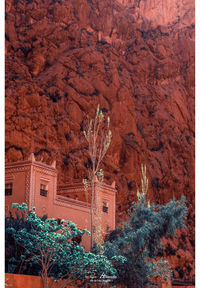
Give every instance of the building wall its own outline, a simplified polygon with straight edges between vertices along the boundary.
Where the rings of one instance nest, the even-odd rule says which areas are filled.
[[[85,203],[77,200],[71,199],[66,199],[66,197],[58,196],[57,196],[53,203],[51,211],[49,215],[51,219],[51,217],[56,217],[54,216],[55,214],[57,218],[70,220],[76,224],[79,229],[86,229],[91,232],[90,211],[90,207]],[[88,236],[84,235],[82,239],[82,244],[85,248],[86,252],[90,250],[90,236]]]
[[[9,210],[13,211],[12,206],[11,208],[12,203],[21,203],[25,202],[27,203],[29,202],[30,182],[31,166],[31,162],[26,161],[28,162],[17,162],[15,165],[9,164],[6,166],[5,177],[5,184],[13,183],[12,184],[12,195],[10,195],[6,196],[5,201],[5,213],[7,216]]]
[[[45,215],[43,214],[48,214],[48,217],[56,217],[56,214],[52,215],[52,210],[54,198],[55,194],[56,196],[57,175],[57,171],[55,168],[46,166],[41,166],[43,165],[37,163],[33,163],[32,166],[32,171],[31,188],[30,207],[31,207],[35,206],[37,209],[37,213],[41,216]],[[47,197],[40,195],[40,191],[41,185],[42,185],[46,186],[47,192]]]
[[[43,287],[42,282],[42,278],[38,276],[23,275],[17,274],[10,274],[6,273],[5,276],[5,280],[6,286],[14,288],[33,288],[38,287],[36,288],[41,288]],[[185,288],[186,286],[174,286],[163,284],[159,284],[158,288]],[[98,285],[96,283],[93,285],[87,285],[87,287],[98,288],[102,287],[102,284]],[[63,281],[62,280],[60,281],[62,284],[66,284],[69,288],[70,287],[70,283],[67,283],[67,284]],[[58,288],[60,287],[60,283],[58,284],[54,283],[54,288]],[[122,288],[124,287],[120,285],[116,285],[116,288]],[[186,287],[189,288],[195,288],[195,286],[188,286]],[[50,278],[49,281],[49,285],[51,281],[51,279]],[[78,287],[74,285],[73,283],[73,287]],[[104,284],[105,286],[107,285],[105,284]],[[112,286],[112,285],[113,284],[109,285]]]
[[[102,217],[101,220],[103,230],[106,232],[106,231],[115,229],[115,208],[116,210],[115,203],[116,199],[115,198],[115,193],[112,188],[107,185],[103,185],[100,190],[100,195],[99,200],[101,204]],[[108,207],[107,212],[105,212],[103,210],[103,206]],[[98,203],[97,204],[98,206]]]

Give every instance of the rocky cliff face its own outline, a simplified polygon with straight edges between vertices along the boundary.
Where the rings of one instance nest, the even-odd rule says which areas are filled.
[[[190,25],[194,22],[194,1],[188,0],[159,0],[161,1],[155,0],[118,0],[118,2],[125,6],[129,8],[129,9],[137,18],[137,23],[150,22],[151,27],[156,27],[159,25],[174,25],[179,23],[179,27],[182,27]]]
[[[50,162],[56,159],[60,183],[86,176],[90,163],[87,152],[87,144],[82,133],[86,115],[93,117],[98,103],[106,115],[110,115],[113,139],[103,165],[106,181],[111,183],[114,179],[117,184],[117,220],[123,219],[130,204],[136,197],[137,186],[140,182],[140,164],[146,162],[150,186],[150,196],[152,201],[162,203],[174,197],[179,198],[183,193],[187,196],[189,210],[187,230],[180,232],[179,240],[168,242],[169,248],[166,252],[171,260],[176,277],[191,278],[194,274],[194,140],[195,136],[194,125],[194,3],[190,0],[174,1],[142,0],[104,0],[6,0],[6,85],[6,161],[26,160],[31,151],[35,153],[36,159]]]

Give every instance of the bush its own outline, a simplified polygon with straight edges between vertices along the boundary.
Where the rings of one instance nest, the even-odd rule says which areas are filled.
[[[113,265],[117,271],[117,282],[128,287],[145,287],[150,283],[152,278],[160,276],[159,277],[164,280],[170,279],[171,271],[166,260],[157,257],[162,254],[163,249],[161,241],[163,237],[168,238],[175,235],[177,229],[184,227],[183,223],[186,217],[187,209],[186,204],[186,200],[184,196],[178,201],[172,200],[165,205],[155,205],[146,201],[146,197],[148,186],[148,180],[146,177],[146,168],[143,168],[142,189],[142,193],[137,192],[138,201],[133,203],[130,209],[129,216],[129,220],[127,223],[123,223],[122,227],[111,232],[107,237],[104,247],[105,251],[104,254],[112,261]],[[123,262],[115,260],[115,257],[121,255],[127,260]]]
[[[91,275],[91,273],[98,278],[104,273],[111,275],[115,275],[115,269],[105,255],[96,255],[92,253],[86,253],[82,247],[78,245],[77,241],[73,241],[79,236],[83,236],[86,232],[88,234],[89,232],[85,230],[79,230],[73,222],[66,220],[61,220],[59,225],[57,219],[50,219],[46,217],[41,218],[37,216],[34,206],[30,211],[25,203],[20,205],[16,203],[12,206],[21,212],[21,217],[18,216],[15,220],[10,214],[10,218],[6,218],[6,248],[11,249],[13,245],[17,252],[13,255],[8,255],[7,262],[7,268],[10,273],[19,271],[19,267],[24,274],[30,271],[35,274],[42,276],[44,288],[48,287],[47,278],[51,277],[53,281],[61,279],[66,279],[77,282],[79,279],[79,283],[85,283],[87,277]]]

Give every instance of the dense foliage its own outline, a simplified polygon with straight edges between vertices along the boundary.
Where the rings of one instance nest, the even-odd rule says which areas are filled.
[[[10,213],[9,217],[5,217],[5,272],[7,273],[24,274],[35,275],[39,275],[40,271],[40,267],[32,262],[29,266],[29,260],[28,262],[29,257],[25,258],[24,259],[25,248],[18,244],[18,243],[15,238],[15,233],[14,235],[13,231],[18,231],[22,229],[26,229],[26,231],[30,231],[31,230],[31,226],[29,222],[27,222],[24,216],[24,213],[19,213],[17,210],[14,217],[11,212],[8,213]],[[48,218],[45,216],[40,219],[44,220]]]
[[[86,253],[83,248],[79,245],[75,239],[82,237],[84,233],[89,233],[86,230],[80,231],[75,224],[70,221],[63,220],[59,223],[56,219],[41,218],[36,215],[35,208],[29,211],[26,204],[12,204],[22,215],[15,218],[11,216],[6,218],[6,249],[7,253],[6,260],[6,266],[7,272],[41,275],[43,279],[44,288],[48,287],[47,278],[51,276],[54,280],[59,279],[68,279],[83,284],[92,279],[102,279],[102,275],[107,279],[111,279],[111,282],[134,288],[146,287],[152,282],[155,277],[166,279],[170,279],[171,272],[167,261],[161,258],[163,249],[161,239],[175,236],[177,229],[184,227],[184,222],[187,213],[186,200],[183,195],[179,201],[173,199],[165,205],[158,205],[152,204],[147,200],[148,190],[148,179],[146,176],[146,167],[142,167],[142,192],[137,191],[138,202],[133,202],[129,212],[129,221],[122,224],[119,228],[112,231],[107,236],[104,244],[99,246],[93,247],[93,252]]]
[[[75,224],[70,221],[62,220],[59,225],[56,219],[41,218],[36,215],[35,209],[28,211],[27,205],[24,203],[21,205],[17,204],[13,204],[13,206],[22,212],[22,216],[15,219],[12,217],[6,218],[6,244],[12,240],[14,245],[14,249],[17,247],[16,257],[10,258],[7,263],[8,272],[13,272],[17,267],[21,266],[21,271],[27,272],[36,269],[36,273],[42,276],[44,285],[44,287],[48,287],[47,277],[51,277],[55,279],[70,279],[74,281],[84,282],[91,274],[94,276],[99,277],[104,273],[108,275],[115,275],[115,270],[110,262],[104,255],[96,255],[92,253],[86,253],[83,248],[76,241],[72,241],[78,236],[89,232],[79,230]]]
[[[123,226],[111,232],[107,237],[105,244],[105,254],[110,260],[114,256],[121,255],[125,257],[126,261],[122,263],[122,262],[112,260],[113,264],[117,271],[117,282],[128,287],[146,287],[146,285],[150,283],[153,278],[158,276],[164,279],[170,279],[170,270],[167,261],[161,258],[162,252],[162,244],[161,240],[164,236],[166,238],[174,236],[177,229],[184,227],[183,223],[186,217],[187,209],[186,204],[186,200],[184,196],[178,201],[172,200],[165,205],[155,205],[146,200],[146,196],[148,185],[148,181],[145,174],[142,183],[143,191],[141,194],[138,190],[138,202],[132,204],[129,215],[130,217],[128,222],[123,224]]]

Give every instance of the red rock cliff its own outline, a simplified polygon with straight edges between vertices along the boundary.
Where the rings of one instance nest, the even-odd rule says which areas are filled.
[[[190,0],[149,0],[104,0],[6,0],[6,85],[6,161],[14,161],[24,159],[33,151],[38,159],[42,157],[47,162],[56,159],[59,172],[59,183],[74,178],[82,178],[86,176],[89,163],[86,143],[83,134],[83,124],[87,114],[92,118],[99,102],[105,113],[110,115],[113,135],[113,140],[103,164],[106,181],[116,180],[118,190],[117,199],[117,210],[118,220],[124,217],[131,202],[135,199],[137,184],[140,184],[140,164],[146,163],[149,177],[151,198],[156,202],[162,203],[175,196],[179,198],[183,193],[187,197],[189,209],[188,220],[188,228],[180,233],[179,240],[168,242],[170,248],[166,251],[174,268],[175,277],[191,278],[194,273],[194,107],[194,2]]]

